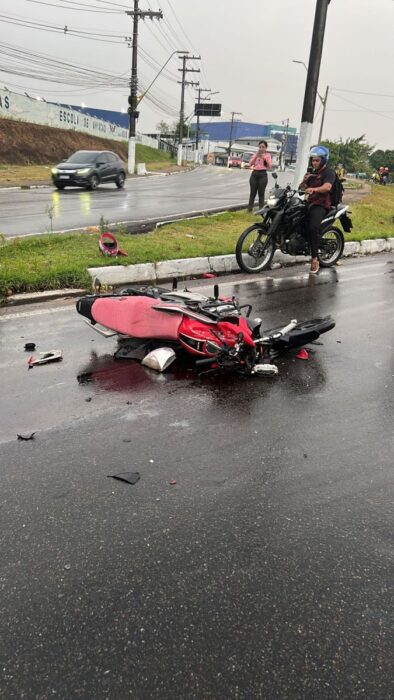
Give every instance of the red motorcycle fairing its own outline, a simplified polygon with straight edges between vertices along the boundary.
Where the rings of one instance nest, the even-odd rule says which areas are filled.
[[[255,346],[247,320],[242,317],[237,318],[238,323],[232,323],[228,321],[219,321],[216,323],[204,323],[188,316],[184,316],[178,330],[179,341],[190,353],[206,357],[214,356],[206,350],[206,341],[216,342],[214,343],[232,347],[236,344],[239,334],[242,333],[244,342],[253,347]]]

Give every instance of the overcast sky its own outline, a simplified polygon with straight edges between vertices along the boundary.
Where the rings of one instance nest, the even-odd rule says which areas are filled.
[[[229,119],[232,111],[241,113],[239,119],[261,123],[288,119],[299,130],[306,76],[306,69],[292,60],[308,62],[316,0],[144,0],[139,0],[140,10],[163,11],[163,20],[139,21],[139,56],[138,71],[142,90],[148,86],[173,51],[186,50],[192,55],[201,55],[201,61],[189,61],[187,66],[201,69],[201,73],[188,73],[188,80],[199,81],[201,87],[221,92],[211,99],[222,104],[222,119]],[[15,91],[38,95],[50,100],[117,110],[126,109],[131,59],[131,50],[124,38],[132,34],[132,20],[125,13],[125,9],[133,9],[134,0],[0,0],[0,85]],[[331,139],[355,137],[365,133],[367,140],[378,148],[394,149],[394,41],[394,0],[330,0],[319,86],[321,96],[330,85],[323,137]],[[152,132],[161,119],[172,125],[179,117],[180,99],[180,59],[174,56],[141,103],[138,131]],[[48,78],[53,78],[54,63],[50,69],[33,62],[30,52],[119,77],[115,80],[108,75],[91,78],[70,73],[71,85],[64,83],[66,73],[57,72],[57,82],[35,80],[32,76],[39,70]],[[193,87],[187,87],[185,115],[192,114],[195,94]],[[314,135],[317,139],[321,115],[321,105],[317,99]],[[28,53],[23,59],[15,57],[15,47]],[[20,21],[38,23],[32,28],[21,26]],[[93,33],[75,36],[72,31]],[[66,26],[68,31],[55,31]]]

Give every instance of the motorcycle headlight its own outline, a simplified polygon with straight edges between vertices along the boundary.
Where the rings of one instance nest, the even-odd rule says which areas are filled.
[[[276,197],[270,196],[269,196],[266,202],[267,206],[270,208],[274,207],[278,203],[278,199]]]
[[[91,169],[90,167],[86,167],[88,168],[83,168],[76,171],[76,174],[79,175],[84,175],[88,174]]]

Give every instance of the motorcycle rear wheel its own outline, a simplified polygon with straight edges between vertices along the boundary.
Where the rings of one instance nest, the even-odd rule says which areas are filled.
[[[320,267],[325,268],[333,266],[339,259],[342,256],[344,248],[344,237],[342,231],[338,228],[332,226],[325,231],[321,237],[321,241],[319,247],[318,256]]]
[[[261,223],[256,223],[248,228],[243,232],[238,240],[236,247],[236,257],[239,267],[245,272],[251,274],[262,271],[268,268],[272,260],[275,250],[274,242]]]

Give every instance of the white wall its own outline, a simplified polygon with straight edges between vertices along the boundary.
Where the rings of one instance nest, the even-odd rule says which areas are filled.
[[[128,140],[128,130],[113,124],[81,113],[75,110],[67,109],[56,104],[47,102],[0,89],[0,117],[65,129],[88,133],[92,135],[115,140]]]

